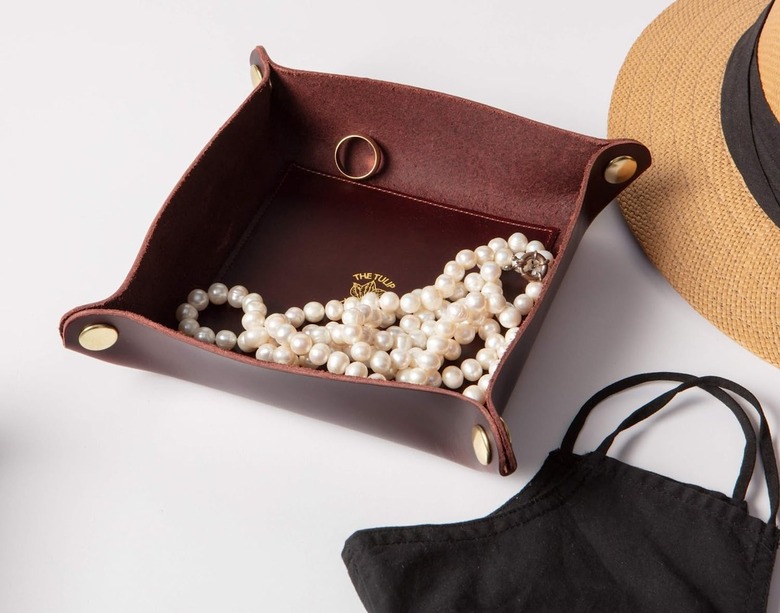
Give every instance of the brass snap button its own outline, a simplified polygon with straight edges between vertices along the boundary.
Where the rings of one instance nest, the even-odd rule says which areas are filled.
[[[472,429],[472,444],[475,455],[479,463],[484,466],[489,465],[492,459],[492,452],[490,442],[487,434],[483,427],[479,425],[475,425]]]
[[[118,331],[114,327],[107,324],[94,324],[85,327],[79,335],[78,340],[80,345],[85,349],[91,351],[103,351],[113,346],[117,341],[119,337]]]
[[[637,162],[632,156],[620,156],[611,160],[604,173],[604,178],[608,183],[616,185],[621,184],[629,180],[635,175],[637,168]]]

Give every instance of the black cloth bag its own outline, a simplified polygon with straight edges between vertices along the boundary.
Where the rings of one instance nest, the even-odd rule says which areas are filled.
[[[438,612],[479,611],[644,612],[765,611],[778,538],[776,523],[780,487],[770,432],[760,405],[749,391],[730,381],[715,377],[697,377],[675,373],[653,373],[627,378],[602,390],[585,404],[568,430],[560,449],[552,452],[532,482],[502,507],[485,518],[457,524],[375,529],[357,532],[348,539],[342,555],[359,596],[369,612],[434,611]],[[727,406],[737,417],[746,439],[742,468],[731,497],[627,465],[605,455],[618,434],[661,410],[677,393],[692,387],[703,388]],[[581,456],[572,452],[576,439],[591,410],[606,397],[640,383],[658,380],[679,381],[679,385],[632,413],[595,451]],[[771,506],[768,524],[748,514],[745,496],[759,449]],[[758,440],[745,410],[725,390],[742,397],[754,408],[759,419]]]

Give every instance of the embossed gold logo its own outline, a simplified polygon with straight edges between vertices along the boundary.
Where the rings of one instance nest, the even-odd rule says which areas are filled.
[[[361,272],[352,275],[353,279],[352,287],[349,292],[350,296],[360,299],[367,294],[373,292],[379,297],[386,291],[394,289],[396,285],[391,279],[386,276],[379,273],[369,272]]]

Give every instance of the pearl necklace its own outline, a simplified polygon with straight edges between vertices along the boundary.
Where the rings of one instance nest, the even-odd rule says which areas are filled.
[[[399,296],[395,292],[369,293],[360,298],[307,303],[303,308],[293,307],[283,313],[269,313],[262,297],[240,285],[229,288],[221,283],[214,283],[206,290],[194,289],[176,311],[179,332],[227,350],[238,349],[245,353],[254,353],[258,360],[310,368],[323,367],[333,374],[458,389],[466,396],[484,404],[487,387],[507,347],[517,335],[522,318],[529,314],[543,287],[541,282],[553,257],[540,241],[530,241],[519,231],[506,239],[496,238],[473,250],[463,249],[446,265],[434,284]],[[210,305],[226,304],[244,311],[242,319],[243,332],[238,335],[230,330],[215,331],[198,323],[198,314]],[[523,291],[510,304],[504,296],[500,275],[512,269],[528,281]],[[456,362],[461,356],[462,347],[471,343],[477,335],[485,342],[475,357],[442,368],[445,361]]]

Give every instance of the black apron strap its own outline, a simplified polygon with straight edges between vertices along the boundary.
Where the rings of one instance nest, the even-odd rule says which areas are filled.
[[[740,396],[754,408],[759,418],[759,445],[770,501],[771,522],[775,522],[780,502],[780,485],[776,461],[769,428],[759,402],[748,390],[731,381],[718,377],[698,377],[680,373],[661,372],[642,374],[626,378],[603,389],[588,400],[574,419],[562,442],[561,449],[572,452],[577,438],[591,411],[606,398],[631,387],[652,381],[677,381],[681,384],[638,409],[627,418],[599,445],[598,452],[606,453],[618,434],[661,410],[677,394],[692,387],[700,387],[728,406],[741,425],[746,441],[741,468],[732,496],[734,500],[743,501],[752,475],[756,457],[756,436],[752,425],[744,410],[724,389]]]

